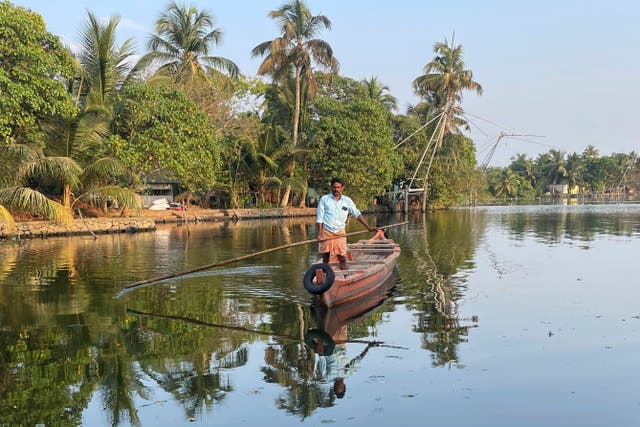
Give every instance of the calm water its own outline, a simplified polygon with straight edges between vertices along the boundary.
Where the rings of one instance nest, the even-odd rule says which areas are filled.
[[[316,258],[315,245],[300,246],[136,290],[114,299],[125,284],[315,237],[313,219],[200,224],[188,227],[166,226],[153,233],[64,238],[0,243],[0,425],[156,425],[339,425],[398,426],[433,425],[464,426],[640,426],[640,292],[638,274],[640,247],[640,205],[636,204],[494,207],[454,210],[409,218],[411,223],[388,232],[403,248],[390,298],[363,302],[377,308],[349,321],[363,306],[325,313],[313,306],[300,281],[308,265]],[[338,340],[330,356],[309,339],[329,335]],[[347,392],[339,399],[333,390],[335,377],[343,377]],[[379,224],[398,222],[402,217],[379,217]]]

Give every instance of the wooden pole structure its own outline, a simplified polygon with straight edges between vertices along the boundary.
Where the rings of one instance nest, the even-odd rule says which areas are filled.
[[[369,232],[367,229],[362,231],[348,233],[342,236],[338,236],[325,239],[312,239],[298,242],[269,249],[248,254],[234,258],[202,266],[189,270],[177,273],[169,274],[157,277],[136,282],[126,286],[115,296],[120,297],[125,293],[135,288],[147,285],[164,280],[186,275],[214,268],[220,266],[247,259],[284,249],[307,244],[331,240],[344,237],[356,235]],[[378,229],[385,229],[408,224],[408,220],[403,222],[381,227],[376,228]]]

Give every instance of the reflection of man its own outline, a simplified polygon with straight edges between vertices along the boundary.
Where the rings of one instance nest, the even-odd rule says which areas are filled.
[[[342,179],[334,177],[331,182],[331,193],[321,197],[318,204],[316,221],[318,230],[318,239],[325,239],[344,235],[346,223],[349,214],[351,214],[370,231],[376,230],[369,226],[352,200],[348,197],[343,195],[343,183]],[[328,263],[332,257],[337,257],[340,265],[340,269],[347,270],[346,256],[347,252],[347,244],[346,237],[342,237],[320,242],[319,247],[319,251],[322,255],[323,263]]]
[[[343,379],[354,374],[359,367],[359,363],[367,353],[370,347],[378,345],[374,342],[370,342],[359,355],[352,359],[348,360],[346,348],[342,345],[337,345],[332,355],[320,356],[319,361],[319,367],[325,380],[329,381],[333,380],[333,389],[337,398],[343,398],[346,392],[346,386]]]
[[[343,398],[346,392],[346,386],[344,382],[343,378],[339,377],[335,379],[333,387],[334,392],[337,398]]]

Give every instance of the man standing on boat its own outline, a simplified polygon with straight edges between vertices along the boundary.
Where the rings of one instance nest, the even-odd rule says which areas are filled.
[[[323,263],[328,263],[332,258],[337,257],[342,271],[347,269],[346,257],[347,253],[347,237],[335,238],[337,236],[345,235],[346,222],[350,213],[354,217],[370,231],[375,231],[376,229],[369,226],[353,201],[348,197],[343,194],[343,182],[341,178],[334,177],[331,181],[331,193],[325,195],[321,197],[318,203],[316,220],[318,231],[318,239],[324,239],[333,238],[333,239],[320,242],[319,247],[319,251],[322,255],[322,259]]]

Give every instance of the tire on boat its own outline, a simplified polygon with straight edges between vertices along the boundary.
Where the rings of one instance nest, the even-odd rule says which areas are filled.
[[[324,330],[318,329],[311,329],[305,333],[304,340],[305,344],[310,348],[317,354],[323,356],[328,356],[333,354],[336,344],[329,334],[327,334]]]
[[[335,272],[330,268],[328,264],[321,263],[312,265],[305,275],[303,280],[303,284],[306,290],[311,294],[318,295],[323,293],[330,289],[334,282],[335,278]],[[320,283],[314,282],[317,269],[322,269],[324,280]]]

